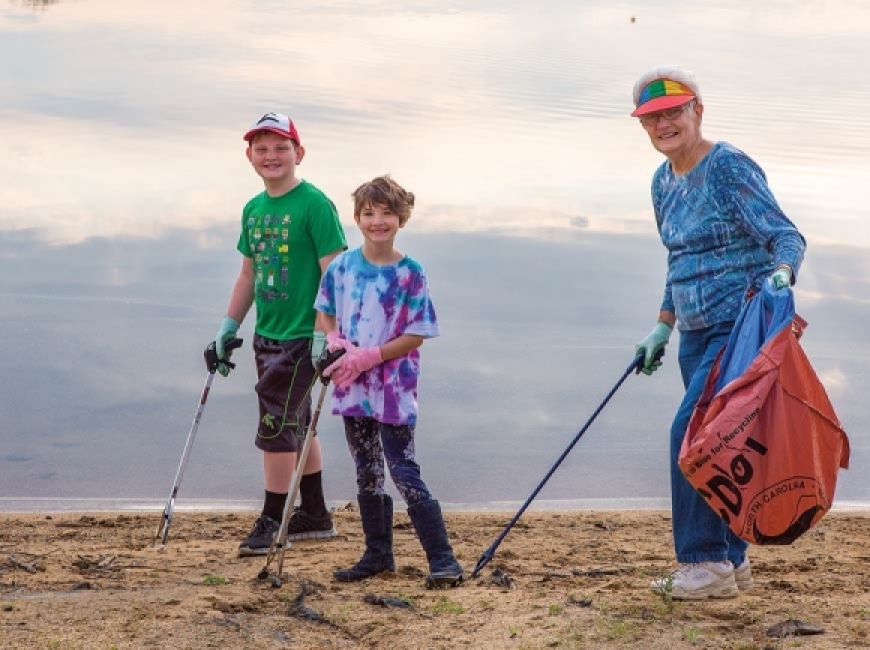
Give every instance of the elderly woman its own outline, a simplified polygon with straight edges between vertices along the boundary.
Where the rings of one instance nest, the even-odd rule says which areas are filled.
[[[670,436],[670,462],[673,538],[678,568],[670,577],[652,582],[653,590],[670,593],[674,598],[691,600],[732,597],[752,585],[746,542],[735,535],[685,479],[676,461],[692,413],[714,360],[727,341],[745,298],[769,279],[777,289],[793,286],[807,243],[776,202],[761,168],[746,154],[726,142],[712,142],[701,135],[704,106],[695,75],[679,66],[661,66],[644,73],[633,89],[634,112],[653,146],[668,159],[655,171],[652,181],[652,201],[659,235],[668,252],[664,294],[657,322],[651,333],[638,343],[635,351],[644,353],[643,373],[650,375],[662,364],[656,355],[668,342],[675,325],[680,331],[678,361],[686,392],[674,418]]]

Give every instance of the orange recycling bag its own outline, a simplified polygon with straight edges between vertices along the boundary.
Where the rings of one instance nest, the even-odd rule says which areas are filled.
[[[727,344],[715,362],[690,421],[678,459],[681,470],[691,484],[739,537],[757,545],[788,545],[817,523],[832,505],[839,467],[847,470],[850,452],[849,442],[824,389],[798,341],[807,322],[795,314],[793,292],[789,289],[776,290],[768,283],[744,305]]]

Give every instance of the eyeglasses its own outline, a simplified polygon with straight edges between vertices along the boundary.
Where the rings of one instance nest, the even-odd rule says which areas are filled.
[[[639,116],[639,120],[643,126],[652,126],[658,123],[659,118],[663,118],[668,121],[678,119],[685,110],[694,103],[689,101],[688,103],[675,107]]]

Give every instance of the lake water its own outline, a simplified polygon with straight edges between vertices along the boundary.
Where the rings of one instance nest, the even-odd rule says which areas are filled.
[[[206,375],[200,353],[218,327],[241,260],[235,248],[241,206],[263,187],[244,157],[243,133],[251,122],[271,109],[292,115],[308,152],[299,172],[336,201],[351,245],[359,245],[348,194],[363,181],[387,172],[417,195],[417,209],[397,245],[427,266],[443,336],[424,345],[417,455],[430,488],[444,503],[480,507],[524,501],[624,371],[657,315],[666,262],[650,210],[649,178],[661,160],[630,113],[634,78],[654,64],[679,61],[697,72],[705,99],[704,135],[734,143],[761,163],[783,208],[807,237],[810,246],[795,294],[799,312],[811,323],[802,341],[852,441],[852,470],[842,473],[837,494],[840,504],[870,502],[867,321],[870,313],[870,222],[866,218],[870,168],[870,40],[870,5],[857,0],[791,1],[490,2],[210,2],[71,0],[67,2],[7,2],[0,5],[0,132],[0,322],[4,341],[0,359],[0,510],[160,506],[168,494]],[[539,496],[544,504],[667,504],[667,430],[681,393],[674,340],[664,366],[654,377],[630,376]],[[216,377],[179,496],[179,504],[255,504],[262,496],[261,458],[252,441],[256,412],[250,321],[240,330],[247,343],[230,378]],[[355,494],[353,470],[337,417],[321,418],[327,499],[349,501]]]

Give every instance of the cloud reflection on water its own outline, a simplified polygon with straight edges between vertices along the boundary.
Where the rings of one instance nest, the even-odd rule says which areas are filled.
[[[309,153],[300,171],[340,203],[363,178],[390,171],[440,210],[430,213],[432,230],[519,227],[566,227],[577,214],[594,217],[592,228],[619,231],[626,222],[650,223],[648,178],[660,160],[628,113],[630,85],[641,70],[661,60],[686,60],[700,74],[707,104],[707,136],[730,141],[759,159],[786,210],[812,239],[870,247],[870,228],[862,216],[863,190],[870,181],[870,126],[844,117],[867,104],[869,46],[861,34],[870,24],[870,8],[844,0],[817,7],[798,2],[641,3],[631,8],[604,2],[560,2],[534,8],[523,3],[414,3],[395,8],[379,3],[320,2],[303,6],[224,2],[211,4],[207,21],[197,6],[173,2],[123,3],[95,0],[87,3],[63,3],[35,15],[14,6],[0,7],[0,55],[11,64],[0,71],[0,86],[8,100],[0,111],[7,147],[0,166],[4,180],[0,229],[43,227],[54,241],[75,241],[91,236],[153,236],[175,227],[196,228],[235,223],[241,204],[259,188],[243,157],[240,135],[251,120],[268,108],[288,110],[298,122]],[[670,38],[676,20],[682,38]]]
[[[0,311],[5,314],[4,393],[0,408],[4,436],[0,456],[0,493],[8,497],[105,497],[108,488],[116,498],[160,498],[171,480],[204,379],[201,349],[213,334],[237,267],[232,228],[214,228],[206,239],[198,232],[174,231],[158,239],[105,238],[68,246],[48,246],[30,232],[0,235],[0,259],[7,270],[0,279]],[[537,238],[478,233],[415,233],[412,223],[402,235],[402,249],[424,261],[429,273],[444,335],[424,346],[418,450],[427,479],[446,502],[522,500],[561,452],[631,360],[633,342],[645,333],[658,305],[665,254],[654,237],[551,230]],[[673,349],[660,374],[629,378],[549,485],[543,498],[613,498],[666,495],[666,430],[681,391]],[[867,304],[837,297],[838,280],[826,271],[833,259],[851,269],[865,268],[860,249],[815,247],[805,266],[807,282],[822,281],[835,290],[825,297],[806,301],[798,285],[798,311],[811,323],[803,343],[853,441],[853,468],[862,468],[870,452],[862,387],[867,381],[868,352],[842,343],[861,340]],[[240,332],[247,342],[229,379],[216,378],[184,487],[187,498],[246,498],[259,493],[258,460],[250,434],[256,416],[249,322]],[[321,426],[330,499],[350,498],[354,492],[353,473],[337,417],[326,416]],[[855,471],[843,474],[839,497],[866,500],[866,477]]]
[[[658,309],[665,255],[655,236],[649,197],[650,176],[661,160],[628,112],[630,87],[641,70],[665,60],[684,61],[700,75],[706,102],[705,135],[731,141],[760,161],[783,207],[810,239],[797,293],[798,309],[811,322],[804,344],[853,440],[853,467],[862,467],[869,451],[862,394],[870,352],[863,342],[870,296],[870,229],[863,209],[870,180],[870,126],[860,119],[869,103],[870,7],[858,2],[676,2],[430,3],[321,2],[298,4],[213,1],[204,21],[201,6],[165,0],[134,4],[92,0],[57,4],[40,12],[14,4],[0,5],[0,92],[5,150],[0,155],[0,313],[4,314],[4,395],[0,402],[0,494],[104,497],[108,485],[118,497],[162,496],[172,476],[203,381],[200,350],[213,334],[238,267],[234,246],[240,208],[261,187],[244,157],[241,133],[264,110],[286,110],[298,123],[308,152],[300,172],[334,198],[354,240],[349,194],[363,179],[388,171],[418,195],[419,208],[400,245],[423,261],[430,273],[445,336],[426,345],[419,452],[428,478],[446,501],[523,499],[620,374]],[[546,498],[665,495],[665,431],[680,392],[673,352],[656,379],[631,378],[548,487]],[[259,493],[258,456],[250,440],[253,369],[248,348],[231,380],[218,382],[208,406],[185,489],[191,496],[245,497]],[[323,427],[329,488],[336,495],[353,495],[352,470],[335,417]],[[844,474],[841,495],[866,499],[866,481],[855,471]]]

